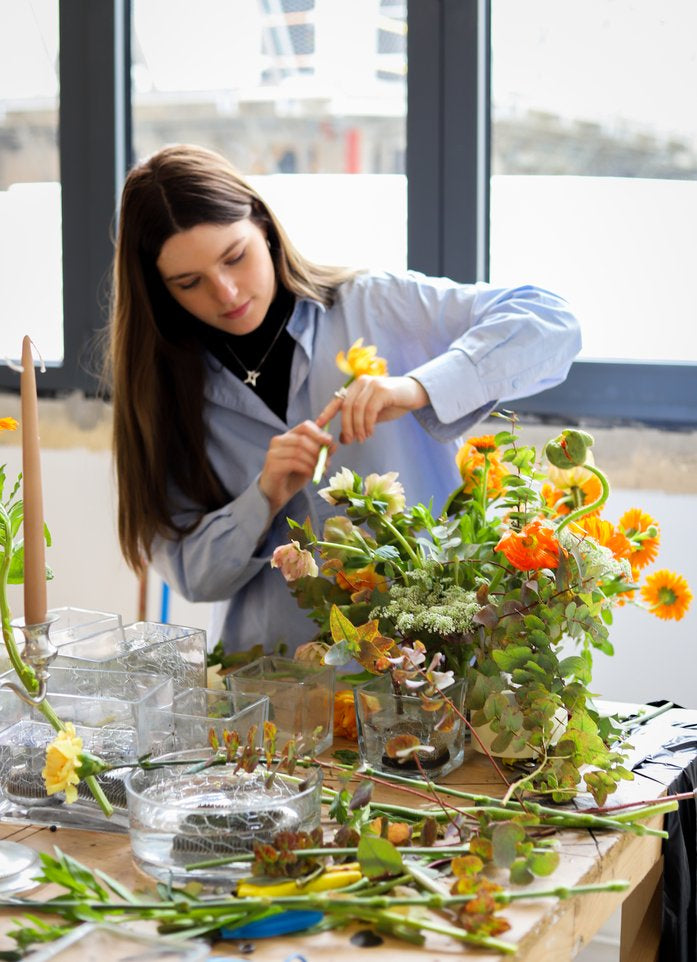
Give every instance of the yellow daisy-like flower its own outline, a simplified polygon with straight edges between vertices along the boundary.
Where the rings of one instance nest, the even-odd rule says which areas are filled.
[[[629,559],[633,568],[641,569],[645,567],[656,559],[660,542],[660,536],[658,525],[650,515],[638,508],[630,508],[620,519],[618,527],[622,531],[632,544],[632,552]],[[651,528],[652,534],[647,534]]]
[[[466,443],[477,450],[481,454],[494,452],[498,450],[494,435],[485,435],[481,436],[471,437],[467,439]]]
[[[607,547],[616,559],[630,558],[633,549],[630,540],[610,522],[600,518],[593,513],[578,520],[576,526],[601,545]]]
[[[646,582],[640,589],[642,598],[648,605],[650,611],[658,617],[665,620],[681,620],[688,609],[693,597],[685,578],[666,569],[662,569],[647,577]]]
[[[13,431],[17,429],[19,422],[15,418],[11,417],[0,418],[0,431],[7,431],[5,430]]]
[[[470,495],[480,482],[485,464],[485,450],[488,455],[487,480],[487,497],[493,501],[501,495],[505,478],[508,472],[507,466],[501,462],[499,457],[495,450],[490,454],[488,448],[478,449],[474,442],[481,442],[482,438],[471,438],[462,445],[457,452],[455,460],[463,482],[463,492]]]
[[[72,804],[77,798],[77,786],[80,779],[77,773],[80,764],[83,745],[82,738],[76,734],[74,726],[70,723],[66,723],[64,730],[60,731],[52,743],[47,747],[46,756],[46,765],[42,772],[48,796],[64,791],[67,804]]]
[[[376,356],[377,347],[372,345],[363,346],[363,338],[358,338],[346,353],[340,351],[336,356],[336,363],[339,370],[355,379],[363,375],[378,376],[388,375],[387,363],[385,359]]]

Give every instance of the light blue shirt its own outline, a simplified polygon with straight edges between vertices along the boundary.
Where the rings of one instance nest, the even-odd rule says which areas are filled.
[[[579,326],[564,300],[532,285],[505,290],[483,284],[465,285],[408,271],[404,275],[365,273],[341,286],[335,305],[328,309],[310,299],[298,299],[287,328],[296,343],[290,379],[286,424],[251,389],[207,354],[204,419],[208,429],[207,452],[213,468],[233,498],[228,505],[204,515],[194,531],[179,540],[158,539],[153,546],[153,566],[186,600],[215,602],[209,648],[222,638],[226,650],[241,650],[260,642],[269,651],[283,641],[290,651],[316,634],[316,625],[298,608],[280,572],[268,564],[275,547],[290,540],[286,517],[302,522],[308,515],[319,534],[325,520],[340,511],[320,498],[314,485],[308,484],[269,522],[269,506],[257,483],[271,438],[303,420],[316,418],[346,378],[336,367],[335,357],[361,337],[387,360],[390,375],[412,375],[426,388],[431,405],[378,427],[364,444],[340,445],[333,457],[329,475],[344,465],[362,475],[398,471],[408,504],[432,501],[436,512],[460,480],[454,459],[460,436],[488,414],[497,403],[539,392],[562,381],[581,346]],[[201,513],[195,505],[184,505],[179,497],[174,520],[191,524]]]

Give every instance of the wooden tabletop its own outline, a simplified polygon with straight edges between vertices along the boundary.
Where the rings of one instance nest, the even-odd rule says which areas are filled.
[[[623,879],[631,884],[627,892],[592,894],[561,901],[554,899],[522,900],[503,911],[513,928],[501,937],[518,945],[517,962],[563,962],[574,957],[622,902],[622,962],[654,962],[660,929],[661,838],[632,835],[575,831],[560,831],[561,864],[551,877],[534,881],[529,889],[548,888],[550,884],[568,886]],[[132,863],[128,836],[60,828],[54,831],[31,824],[0,823],[0,838],[17,840],[39,851],[52,852],[55,846],[91,867],[98,867],[131,887],[143,889],[154,885]],[[358,950],[348,940],[359,925],[313,936],[299,935],[257,940],[249,962],[281,962],[297,951],[309,962],[337,962],[354,958]],[[398,957],[401,962],[434,962],[463,956],[475,962],[493,962],[506,957],[465,946],[443,937],[429,934],[422,948],[385,937],[380,956]],[[467,790],[501,796],[506,789],[487,759],[468,748],[463,766],[442,781]],[[657,781],[637,775],[633,781],[621,783],[621,790],[612,797],[613,803],[658,798],[665,791]],[[0,949],[13,946],[5,934],[17,910],[0,912]],[[211,949],[211,956],[240,956],[240,943],[221,942]],[[404,796],[391,789],[378,787],[373,798],[404,803]],[[44,885],[30,893],[31,898],[44,898],[57,894],[57,890]],[[645,738],[661,738],[650,724],[633,741],[636,746]],[[652,826],[660,828],[660,819],[655,819]]]

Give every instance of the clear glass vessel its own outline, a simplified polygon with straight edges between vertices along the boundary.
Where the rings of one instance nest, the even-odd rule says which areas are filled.
[[[265,656],[225,676],[229,691],[247,694],[267,695],[269,701],[269,720],[277,726],[277,746],[282,747],[292,737],[307,746],[313,745],[312,754],[318,754],[330,747],[333,737],[333,711],[335,680],[335,672],[332,667],[315,665],[277,656]]]
[[[159,758],[174,764],[151,770],[134,769],[126,778],[132,852],[135,863],[145,873],[159,880],[182,884],[194,879],[209,887],[227,886],[232,880],[251,874],[251,859],[235,860],[235,856],[249,855],[255,842],[271,842],[280,831],[310,831],[319,825],[322,777],[320,768],[298,769],[294,776],[278,771],[270,781],[268,770],[259,765],[253,772],[235,771],[235,765],[227,764],[200,769],[194,762],[210,757],[212,753],[188,750]],[[195,863],[222,858],[232,860],[223,865],[192,867]]]
[[[439,707],[431,698],[425,702],[422,696],[400,690],[396,692],[389,674],[377,677],[354,690],[359,752],[362,760],[377,770],[420,778],[426,776],[431,779],[442,777],[460,766],[463,760],[466,724],[444,699]],[[466,682],[460,679],[443,691],[447,698],[462,714]],[[407,749],[414,738],[420,747],[414,755],[399,756],[397,752]]]

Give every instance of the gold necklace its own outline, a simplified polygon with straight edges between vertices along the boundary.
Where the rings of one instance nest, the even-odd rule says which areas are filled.
[[[290,313],[283,318],[282,323],[266,351],[258,363],[249,370],[232,349],[228,341],[224,342],[226,348],[232,357],[245,372],[246,376],[243,383],[255,388],[257,379],[260,375],[262,367],[286,326]]]

